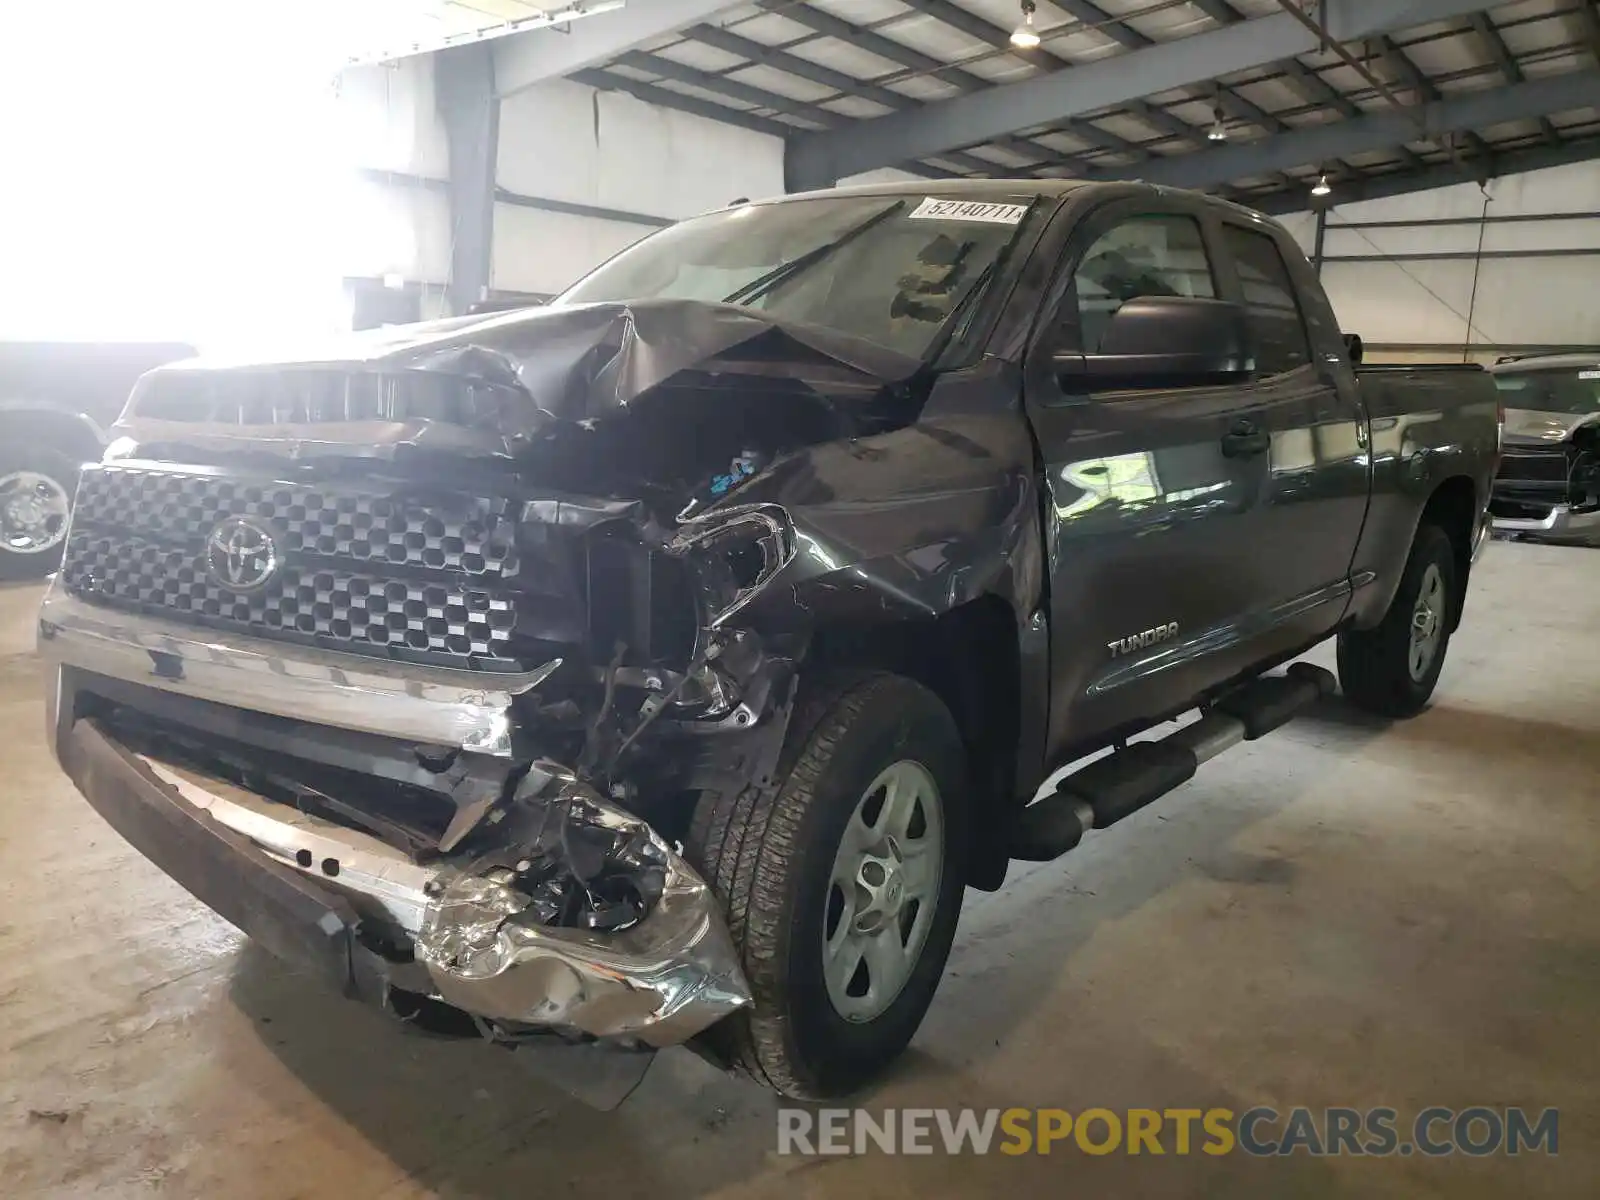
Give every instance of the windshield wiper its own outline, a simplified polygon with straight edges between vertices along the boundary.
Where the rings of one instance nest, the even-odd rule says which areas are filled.
[[[887,206],[828,242],[777,266],[729,294],[722,302],[726,304],[746,304],[761,298],[796,276],[823,260],[904,208],[907,201],[901,200]]]
[[[938,361],[948,346],[962,330],[962,325],[974,310],[977,299],[982,295],[998,272],[1004,255],[997,255],[978,274],[941,323],[940,327],[926,353],[926,360],[931,363]]]

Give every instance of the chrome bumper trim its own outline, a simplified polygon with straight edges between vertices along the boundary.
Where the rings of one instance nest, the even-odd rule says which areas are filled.
[[[537,687],[561,665],[559,658],[530,673],[502,674],[404,664],[229,634],[94,606],[68,594],[57,580],[47,593],[39,617],[38,650],[45,659],[89,672],[213,702],[334,727],[504,757],[512,756],[511,706],[514,698]]]
[[[1493,523],[1495,531],[1505,533],[1523,533],[1559,536],[1600,535],[1600,509],[1576,513],[1569,505],[1556,505],[1545,518],[1509,518],[1495,517]]]
[[[651,836],[665,863],[665,890],[648,915],[632,927],[614,934],[517,922],[516,914],[525,901],[508,885],[444,862],[421,867],[399,850],[371,836],[295,810],[228,783],[137,754],[136,761],[184,803],[240,837],[278,864],[345,898],[359,912],[399,928],[410,940],[438,1000],[485,1019],[577,1032],[600,1038],[629,1038],[657,1048],[680,1044],[751,1001],[751,994],[715,897],[697,873],[652,831]],[[560,786],[580,789],[587,803],[605,806],[604,799],[567,776]],[[636,820],[614,809],[616,820]]]

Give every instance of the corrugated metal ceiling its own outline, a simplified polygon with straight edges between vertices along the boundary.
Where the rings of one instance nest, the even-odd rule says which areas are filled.
[[[1039,52],[1019,53],[1006,40],[1019,18],[1018,0],[753,0],[711,25],[696,26],[584,73],[585,83],[624,79],[724,107],[732,120],[803,132],[820,130],[1110,57],[1218,28],[1218,23],[1281,13],[1279,0],[1038,0]],[[1388,111],[1388,102],[1357,72],[1329,50],[1221,78],[1212,86],[1178,90],[908,165],[925,172],[1072,175],[1204,150],[1218,105],[1225,116],[1229,142],[1246,142],[1349,117]],[[1421,27],[1350,46],[1366,67],[1409,103],[1506,85],[1518,80],[1594,68],[1600,56],[1595,0],[1519,0],[1471,17]],[[1337,180],[1360,180],[1477,155],[1488,165],[1501,152],[1600,136],[1600,108],[1591,108],[1464,134],[1449,148],[1424,141],[1231,184],[1223,190],[1247,200],[1303,185],[1300,177],[1324,170]],[[471,0],[475,5],[516,4],[523,0]]]

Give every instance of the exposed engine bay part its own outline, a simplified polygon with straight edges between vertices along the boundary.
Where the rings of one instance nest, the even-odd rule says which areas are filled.
[[[206,360],[149,373],[136,389],[112,433],[133,445],[155,443],[301,458],[325,455],[391,458],[404,448],[514,458],[555,425],[594,422],[691,372],[722,378],[742,377],[746,388],[767,379],[777,391],[800,386],[836,413],[916,375],[920,361],[842,332],[779,319],[742,307],[681,300],[655,300],[629,304],[607,303],[453,319],[374,332],[340,344],[337,354],[290,363],[233,365]]]
[[[589,1037],[633,1039],[654,1048],[681,1043],[752,1000],[734,949],[707,884],[650,826],[617,808],[558,765],[535,763],[492,841],[499,849],[422,864],[370,835],[270,801],[240,787],[144,756],[143,765],[187,802],[273,859],[348,897],[386,940],[401,951],[410,946],[420,993],[493,1024],[503,1040],[556,1030]]]

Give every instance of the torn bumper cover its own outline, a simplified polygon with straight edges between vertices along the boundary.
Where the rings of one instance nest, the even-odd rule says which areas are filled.
[[[475,1016],[486,1035],[507,1039],[549,1032],[652,1048],[681,1043],[750,1002],[750,991],[713,895],[694,870],[647,825],[610,804],[569,774],[552,767],[540,779],[548,811],[576,803],[658,868],[659,893],[645,915],[623,929],[608,931],[542,925],[537,898],[518,891],[509,868],[451,861],[422,864],[374,837],[136,751],[94,718],[73,720],[71,668],[62,668],[53,706],[55,751],[64,769],[96,810],[133,846],[203,902],[279,957],[325,979],[347,994],[407,1016],[421,996]]]

